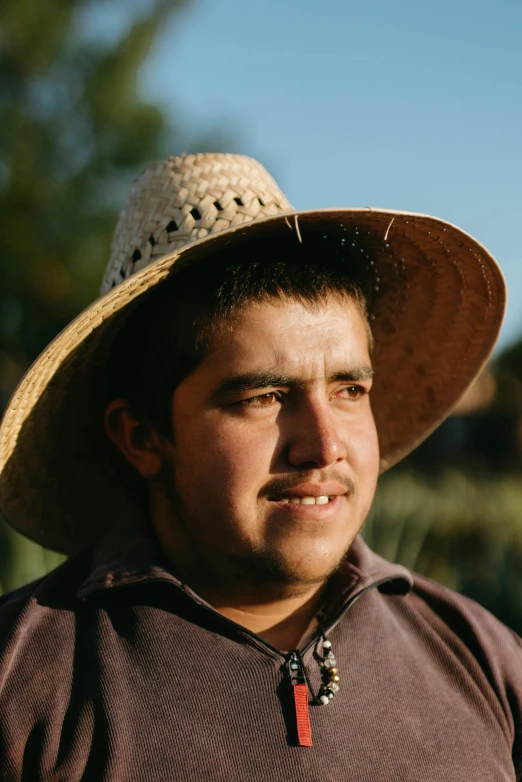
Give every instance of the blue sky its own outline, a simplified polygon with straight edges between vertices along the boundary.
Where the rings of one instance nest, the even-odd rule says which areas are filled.
[[[218,126],[230,134],[232,149],[256,156],[268,167],[296,208],[370,205],[430,213],[453,222],[473,234],[498,258],[508,281],[510,300],[501,345],[522,334],[522,251],[519,239],[522,213],[522,4],[519,0],[414,2],[410,0],[353,2],[346,0],[265,0],[260,4],[235,0],[197,0],[165,28],[142,74],[143,98],[160,102],[177,122],[197,133]]]

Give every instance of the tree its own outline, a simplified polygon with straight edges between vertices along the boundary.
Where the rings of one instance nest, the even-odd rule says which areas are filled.
[[[149,162],[165,155],[165,140],[168,136],[168,154],[175,154],[176,136],[159,107],[141,101],[138,86],[139,71],[161,26],[184,7],[186,0],[149,0],[143,13],[137,15],[130,0],[114,0],[97,5],[91,0],[19,0],[0,4],[0,258],[0,409],[5,405],[17,381],[43,348],[79,311],[97,296],[117,213],[135,175]],[[12,572],[22,561],[13,548],[23,547],[24,580],[33,576],[53,562],[38,548],[0,527],[0,591],[21,580]],[[123,9],[131,15],[129,26],[110,42],[90,39],[84,32],[89,26],[89,13],[102,7],[107,14]]]
[[[93,0],[20,0],[16,3],[4,3],[0,10],[0,249],[2,260],[0,267],[0,401],[5,403],[17,379],[53,336],[97,294],[97,288],[107,256],[118,204],[136,172],[163,153],[162,144],[167,124],[159,108],[139,100],[138,72],[165,17],[179,10],[185,0],[157,0],[111,45],[86,41],[78,28]]]

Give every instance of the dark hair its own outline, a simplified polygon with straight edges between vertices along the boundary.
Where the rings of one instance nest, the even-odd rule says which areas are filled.
[[[253,246],[230,249],[176,271],[175,267],[167,280],[153,289],[141,299],[129,316],[115,341],[107,364],[106,379],[107,402],[117,398],[127,398],[138,417],[152,424],[164,435],[171,437],[170,402],[176,386],[196,368],[211,348],[213,336],[218,328],[227,323],[249,302],[291,298],[312,305],[325,300],[330,295],[348,297],[356,303],[368,326],[368,335],[371,348],[371,335],[365,295],[359,282],[354,279],[344,252],[329,252],[326,258],[320,256],[312,245],[294,245],[290,254],[280,247],[257,242]]]

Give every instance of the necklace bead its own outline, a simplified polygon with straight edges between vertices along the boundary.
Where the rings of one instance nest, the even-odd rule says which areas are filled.
[[[331,648],[332,644],[327,638],[323,636],[322,649],[323,647],[323,659],[321,663],[323,682],[316,701],[323,705],[327,705],[332,700],[339,690],[339,672],[337,666],[337,662]]]

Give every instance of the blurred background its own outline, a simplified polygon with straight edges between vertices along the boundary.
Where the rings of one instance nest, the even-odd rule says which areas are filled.
[[[522,208],[522,5],[516,0],[441,0],[437,3],[325,0],[320,4],[291,0],[268,0],[256,4],[230,0],[3,0],[0,5],[0,407],[4,406],[23,372],[57,332],[97,295],[115,220],[134,178],[151,160],[187,151],[227,151],[247,153],[264,162],[296,208],[368,205],[430,213],[455,223],[480,240],[500,260],[511,294],[505,326],[491,364],[451,416],[414,454],[383,477],[364,535],[377,551],[473,597],[522,634],[522,252],[518,235]],[[0,593],[37,578],[62,559],[19,536],[0,522]]]

